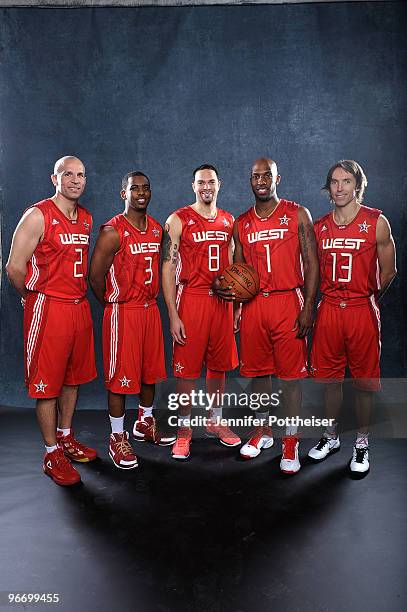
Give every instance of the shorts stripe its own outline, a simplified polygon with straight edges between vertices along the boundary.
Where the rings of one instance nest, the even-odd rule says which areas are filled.
[[[118,337],[118,318],[119,306],[116,302],[112,306],[110,326],[110,352],[109,375],[109,381],[113,378],[116,368],[117,357]]]
[[[114,265],[112,264],[109,272],[112,285],[113,289],[111,293],[108,297],[108,301],[110,302],[114,302],[118,297],[120,292],[118,284],[115,275]]]
[[[379,353],[379,357],[381,354],[381,328],[380,311],[376,303],[374,295],[372,294],[369,299],[372,305],[373,311],[375,313],[377,321],[378,331],[378,337]]]
[[[39,275],[39,270],[37,266],[37,261],[35,255],[33,254],[31,258],[32,269],[32,273],[31,277],[26,284],[26,288],[29,290],[33,290],[38,279]]]
[[[32,360],[33,354],[34,354],[41,326],[42,315],[44,307],[45,295],[39,292],[33,308],[33,314],[29,331],[27,343],[27,375],[29,378],[30,372],[30,368]]]
[[[297,286],[296,291],[296,292],[300,305],[301,309],[303,308],[304,304],[304,298],[302,293],[300,289]]]
[[[176,307],[178,311],[180,303],[180,302],[184,286],[183,284],[179,284],[178,287],[176,298]]]

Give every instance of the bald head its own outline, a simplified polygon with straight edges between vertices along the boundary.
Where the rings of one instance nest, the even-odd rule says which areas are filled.
[[[280,177],[278,174],[277,165],[275,161],[267,157],[260,157],[253,162],[251,177],[250,179],[253,192],[258,203],[264,202],[268,202],[271,200],[277,200],[277,195],[276,188],[280,181]]]
[[[254,168],[259,166],[266,167],[272,171],[273,175],[277,175],[278,171],[276,162],[272,159],[267,157],[261,157],[257,159],[256,159],[253,164],[252,171],[253,173]]]
[[[85,188],[86,182],[85,169],[84,165],[80,159],[74,156],[65,156],[56,161],[53,174],[51,176],[51,181],[55,187],[57,200],[63,200],[73,202],[77,202],[79,198],[82,194]]]
[[[85,171],[85,168],[83,163],[80,159],[75,156],[63,156],[55,162],[53,175],[56,175],[64,171],[66,165],[70,162],[77,162],[83,166],[83,170]]]

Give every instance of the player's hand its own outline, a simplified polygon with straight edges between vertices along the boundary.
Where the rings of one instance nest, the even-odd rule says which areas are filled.
[[[218,297],[226,301],[231,301],[235,300],[235,294],[231,290],[231,286],[224,288],[221,287],[221,283],[220,281],[224,279],[224,276],[218,276],[214,278],[212,283],[211,288],[214,294]]]
[[[177,316],[170,319],[170,332],[173,340],[179,344],[184,345],[186,344],[186,337],[185,328],[183,323],[181,319]]]
[[[296,338],[302,338],[306,337],[308,333],[312,330],[313,324],[313,314],[312,307],[304,306],[295,322],[294,326],[293,331],[297,331]]]
[[[240,331],[241,313],[242,309],[242,305],[240,304],[236,304],[234,310],[234,333],[236,333]]]

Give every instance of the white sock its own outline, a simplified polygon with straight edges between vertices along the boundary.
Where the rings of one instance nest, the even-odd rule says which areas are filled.
[[[63,434],[63,436],[68,436],[70,433],[70,428],[59,428],[58,426],[57,431]]]
[[[153,406],[147,407],[143,407],[143,406],[139,404],[139,409],[143,411],[142,414],[142,418],[150,417],[152,416]]]
[[[222,407],[218,407],[210,409],[209,414],[209,418],[212,420],[221,420],[222,418]]]
[[[190,428],[190,425],[191,413],[187,415],[179,415],[178,419],[178,423],[179,427],[186,427]]]
[[[124,415],[121,417],[113,417],[110,414],[109,417],[110,420],[112,433],[122,433],[124,430]]]
[[[58,448],[57,445],[52,445],[54,446],[45,446],[46,451],[47,453],[51,453],[52,452]]]
[[[364,447],[368,447],[369,445],[368,436],[369,438],[369,433],[365,433],[357,432],[357,437],[356,441],[355,446],[359,448]]]
[[[298,427],[296,426],[287,426],[286,429],[286,436],[294,436],[296,435],[298,431]]]

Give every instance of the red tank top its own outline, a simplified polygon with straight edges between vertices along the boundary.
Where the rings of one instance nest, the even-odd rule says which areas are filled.
[[[37,203],[32,206],[40,210],[44,217],[44,233],[43,240],[39,242],[27,266],[27,271],[25,282],[27,290],[41,292],[48,296],[69,299],[80,299],[86,294],[87,286],[87,269],[89,241],[92,225],[92,216],[86,209],[79,205],[77,207],[77,218],[74,222],[65,216],[50,198]]]
[[[335,223],[331,212],[315,222],[315,232],[317,241],[320,266],[321,286],[321,292],[329,297],[347,299],[368,296],[380,288],[380,281],[376,242],[376,225],[382,211],[362,205],[353,222],[342,226]]]
[[[229,264],[229,257],[228,252],[233,230],[233,216],[229,213],[218,208],[216,219],[206,219],[196,212],[192,207],[188,205],[174,212],[182,220],[182,231],[179,252],[179,260],[177,268],[177,283],[187,284],[189,288],[209,288],[214,278],[220,274]]]
[[[105,302],[126,302],[133,301],[143,303],[149,300],[155,299],[159,291],[159,266],[161,249],[162,231],[160,224],[151,217],[147,215],[147,226],[145,231],[138,230],[122,214],[118,214],[101,227],[111,226],[115,228],[119,235],[120,239],[119,249],[116,253],[106,279]]]
[[[267,218],[261,219],[255,212],[253,207],[238,217],[237,221],[239,238],[242,245],[245,261],[257,270],[260,280],[260,290],[268,292],[275,291],[291,290],[303,285],[302,263],[298,235],[298,211],[299,205],[293,202],[281,199],[279,203],[271,215]]]

